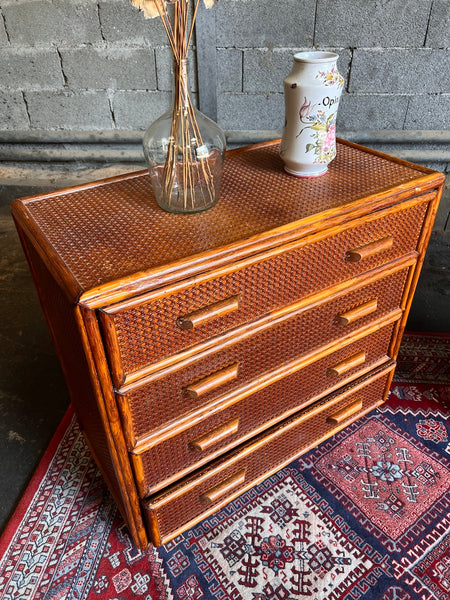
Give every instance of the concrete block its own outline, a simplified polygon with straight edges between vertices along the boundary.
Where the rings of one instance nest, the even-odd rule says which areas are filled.
[[[155,49],[157,80],[157,89],[160,91],[167,91],[172,92],[174,80],[173,67],[173,54],[170,47],[164,47]],[[188,54],[188,81],[190,92],[197,92],[197,80],[196,73],[197,67],[195,50],[191,48]]]
[[[171,107],[171,93],[167,92],[125,91],[118,91],[114,93],[112,104],[116,127],[120,129],[126,129],[145,130],[155,120]]]
[[[24,130],[29,128],[29,121],[25,104],[22,93],[19,92],[7,93],[0,92],[0,130]]]
[[[425,95],[412,97],[409,102],[405,123],[405,129],[446,130],[450,130],[450,94],[439,94],[437,95]]]
[[[423,47],[431,4],[431,0],[373,0],[369,2],[365,0],[317,0],[317,15],[315,27],[315,44],[350,47]]]
[[[406,50],[400,49],[356,49],[352,60],[349,92],[374,93],[417,94],[450,92],[450,77],[444,76],[448,71],[450,52],[445,50],[415,49]]]
[[[156,74],[154,54],[154,50],[149,48],[125,48],[121,47],[95,48],[91,46],[67,50],[60,50],[63,72],[66,78],[67,85],[73,89],[156,89]]]
[[[228,0],[218,3],[211,10],[215,10],[216,22],[217,46],[222,47],[236,47],[240,48],[253,47],[288,47],[311,46],[313,42],[313,36],[316,0],[280,0],[276,2],[256,2],[252,0]]]
[[[92,1],[66,0],[15,0],[2,0],[2,6],[7,30],[12,44],[23,44],[29,46],[54,44],[59,45],[78,43],[91,43],[101,41],[101,35],[96,2]]]
[[[155,56],[157,79],[157,89],[160,91],[172,91],[173,87],[173,53],[169,47],[159,48],[155,49]],[[189,83],[191,84],[193,74],[191,60],[189,62],[188,69]]]
[[[223,49],[219,48],[217,51],[217,81],[218,93],[229,92],[241,92],[243,88],[243,51],[235,48]]]
[[[0,56],[0,89],[15,90],[40,90],[59,89],[64,86],[64,80],[62,75],[59,57],[55,49],[19,48],[10,48],[2,49]]]
[[[290,71],[292,67],[294,50],[269,50],[249,49],[244,51],[243,68],[243,91],[248,92],[259,93],[272,92],[283,93],[283,81]]]
[[[431,12],[425,46],[435,48],[446,48],[450,47],[450,5],[449,0],[434,0]]]
[[[141,12],[128,1],[120,0],[98,0],[100,22],[102,34],[104,38],[107,42],[120,42],[131,45],[136,44],[145,44],[153,47],[167,44],[167,38],[164,27],[160,18],[146,19]]]
[[[343,131],[396,129],[402,129],[408,105],[408,97],[397,95],[371,95],[349,94],[344,93],[340,102],[337,118],[337,129]]]
[[[272,50],[254,49],[244,50],[243,87],[244,92],[272,92],[283,93],[283,79],[288,75],[292,68],[294,59],[293,58],[294,54],[303,49],[277,49]],[[338,64],[338,69],[345,79],[346,78],[350,59],[350,51],[343,49],[330,49],[334,52],[339,55]]]
[[[101,130],[114,128],[107,92],[85,92],[75,93],[66,91],[56,92],[27,92],[25,95],[32,128],[49,129],[82,130]]]
[[[258,94],[240,93],[223,93],[218,98],[218,122],[221,127],[226,130],[274,130],[281,129],[284,125],[284,98],[283,94],[271,93],[266,94],[262,93]]]

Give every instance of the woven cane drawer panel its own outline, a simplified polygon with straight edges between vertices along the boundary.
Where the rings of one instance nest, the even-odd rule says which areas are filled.
[[[187,283],[185,289],[171,294],[169,290],[163,290],[160,298],[149,301],[136,299],[136,305],[119,304],[105,310],[108,314],[100,313],[104,323],[104,334],[108,348],[117,348],[117,352],[110,351],[110,359],[115,385],[122,385],[125,375],[141,370],[155,362],[249,321],[256,319],[267,312],[290,304],[313,293],[353,277],[402,256],[416,248],[427,204],[423,203],[349,229],[305,246],[292,249],[271,258],[257,257],[254,264],[219,277],[203,282]],[[179,318],[233,297],[239,297],[239,307],[231,312],[186,331],[176,325]],[[349,262],[346,257],[349,250],[362,247],[379,239],[392,239],[392,247],[380,250],[358,262]],[[402,235],[396,235],[397,230],[402,230]]]
[[[390,374],[385,368],[376,380],[372,378],[368,383],[358,382],[352,389],[324,398],[317,407],[310,408],[274,427],[268,432],[241,446],[236,450],[215,461],[207,468],[149,500],[144,506],[149,527],[158,531],[164,543],[180,530],[189,527],[228,502],[240,493],[290,462],[319,441],[355,420],[361,415],[380,404],[383,398]],[[220,485],[228,480],[229,485],[224,487],[224,494],[220,495]],[[338,416],[337,422],[327,420]]]
[[[331,354],[276,382],[260,391],[250,395],[222,410],[218,407],[196,424],[187,423],[188,429],[161,442],[139,455],[132,455],[137,473],[143,472],[143,481],[138,483],[139,492],[143,497],[170,483],[203,464],[219,453],[229,449],[255,433],[267,427],[268,421],[280,420],[303,405],[308,404],[329,393],[334,389],[384,360],[388,361],[387,350],[394,326],[390,325],[381,330]],[[330,372],[333,367],[362,352],[366,356],[358,365],[338,375]]]
[[[220,351],[208,354],[202,358],[166,375],[162,372],[160,376],[143,386],[135,388],[123,396],[118,396],[120,405],[125,412],[123,419],[129,439],[129,447],[133,447],[136,439],[231,391],[239,388],[285,363],[296,359],[390,314],[400,306],[407,273],[405,269],[347,294],[343,293],[338,297],[309,310],[303,311],[253,335]],[[214,376],[232,365],[237,365],[237,376],[222,383],[196,398],[186,396],[185,388],[209,376]],[[355,307],[369,307],[369,313],[347,324],[338,320],[339,316],[344,315]]]

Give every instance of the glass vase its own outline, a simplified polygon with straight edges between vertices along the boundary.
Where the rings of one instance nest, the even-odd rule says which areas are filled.
[[[172,108],[151,124],[144,134],[143,148],[155,197],[160,207],[169,212],[176,213],[193,213],[203,211],[214,206],[218,199],[225,155],[226,144],[225,135],[219,126],[193,106],[188,89],[186,60],[182,60],[174,65],[174,88]]]

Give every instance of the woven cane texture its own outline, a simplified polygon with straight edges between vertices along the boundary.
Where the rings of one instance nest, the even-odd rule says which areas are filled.
[[[272,429],[266,436],[269,441],[264,445],[243,459],[236,453],[234,463],[218,471],[202,482],[191,487],[191,479],[187,482],[186,491],[178,497],[163,504],[155,511],[160,532],[163,538],[168,537],[186,522],[186,514],[190,519],[199,518],[207,510],[224,501],[225,497],[219,498],[215,503],[205,504],[201,499],[202,494],[238,472],[242,469],[246,469],[245,483],[239,488],[247,487],[271,471],[301,455],[309,446],[322,437],[330,434],[335,426],[327,423],[326,418],[358,400],[363,400],[362,410],[343,423],[347,425],[358,418],[359,414],[377,405],[383,397],[387,376],[383,376],[369,384],[363,389],[355,392],[331,407],[329,397],[322,401],[323,410],[319,414],[295,425],[298,416]],[[282,396],[287,396],[292,392],[288,380],[284,380],[278,392]],[[152,500],[147,505],[147,510],[152,513]],[[216,461],[211,468],[217,467],[222,461]],[[155,502],[161,501],[161,497],[156,496]],[[239,492],[238,487],[232,492]],[[281,431],[283,435],[275,435]],[[179,492],[184,489],[182,484]]]
[[[159,208],[154,200],[148,175],[143,174],[133,177],[47,196],[38,197],[26,203],[30,218],[35,221],[42,237],[41,245],[50,245],[83,292],[120,278],[128,277],[218,248],[302,219],[328,209],[341,206],[377,193],[388,192],[392,187],[409,184],[423,175],[421,171],[343,144],[338,144],[337,158],[331,163],[328,173],[316,179],[297,179],[284,172],[276,143],[227,155],[220,199],[213,209],[194,215],[172,215]]]
[[[210,457],[211,453],[238,444],[241,440],[266,423],[268,419],[281,419],[285,413],[328,393],[334,387],[350,377],[357,377],[361,372],[383,359],[387,359],[387,349],[394,328],[390,325],[375,333],[333,353],[302,369],[296,373],[267,387],[224,410],[214,414],[200,423],[179,434],[164,441],[140,455],[145,479],[140,493],[144,497],[167,484],[166,480],[183,471],[184,474],[196,468]],[[236,418],[240,418],[238,431],[210,447],[207,451],[201,452],[191,449],[189,443]],[[366,359],[363,365],[354,367],[341,376],[327,376],[327,369],[362,351],[366,352]]]
[[[163,376],[149,384],[136,388],[125,396],[124,400],[128,403],[135,435],[138,438],[162,426],[232,390],[240,387],[289,361],[295,360],[307,353],[381,318],[400,306],[407,271],[403,270],[390,276],[314,308],[307,310],[268,328],[221,351],[213,353],[167,376]],[[185,387],[234,363],[239,365],[237,378],[229,383],[224,384],[196,400],[187,397],[182,393]],[[377,298],[377,311],[347,325],[336,324],[335,317],[364,303]]]
[[[125,374],[130,374],[164,358],[246,322],[252,321],[270,311],[290,304],[302,298],[402,256],[416,247],[427,205],[421,204],[341,232],[304,247],[295,249],[272,258],[262,259],[248,267],[202,283],[191,284],[181,292],[125,309],[109,317],[120,349],[119,365],[111,364],[118,384],[121,366]],[[188,331],[181,330],[176,324],[177,318],[234,295],[240,295],[239,310]],[[390,235],[395,240],[392,248],[356,263],[345,262],[346,251]],[[403,235],[395,235],[402,223],[405,227]],[[109,327],[104,335],[111,335]]]

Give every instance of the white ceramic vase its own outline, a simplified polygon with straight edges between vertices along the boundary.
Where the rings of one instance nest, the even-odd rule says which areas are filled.
[[[284,81],[285,109],[285,125],[280,146],[280,154],[286,171],[298,177],[312,177],[324,174],[336,154],[336,117],[344,82],[336,67],[338,55],[330,52],[310,51],[295,54],[293,68]]]

